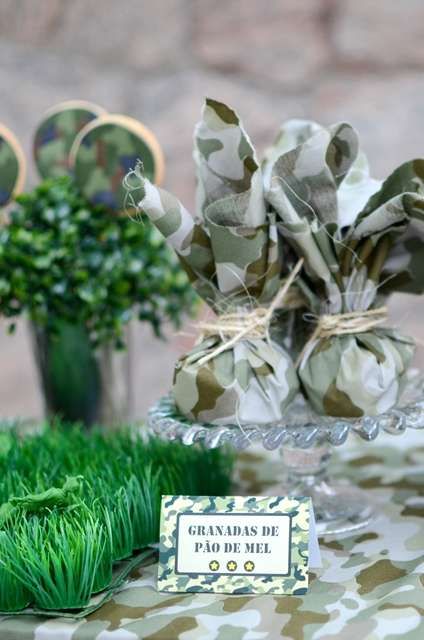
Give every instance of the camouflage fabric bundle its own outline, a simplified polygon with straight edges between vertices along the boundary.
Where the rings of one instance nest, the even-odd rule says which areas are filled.
[[[337,194],[337,203],[343,226],[349,225],[355,218],[358,212],[365,204],[371,195],[377,191],[381,185],[381,181],[371,178],[367,159],[363,151],[359,151],[355,161],[338,187]],[[282,125],[274,142],[265,152],[262,168],[264,178],[265,190],[269,189],[274,164],[279,157],[305,142],[315,134],[323,130],[322,126],[314,121],[298,119],[292,119],[287,121]],[[296,362],[313,330],[311,322],[304,319],[306,309],[305,305],[299,305],[298,309],[286,309],[277,310],[271,328],[271,334],[276,341],[287,349]],[[296,252],[291,253],[288,243],[284,242],[285,265],[294,265],[297,259]]]
[[[403,164],[386,179],[379,190],[369,200],[356,221],[348,238],[348,247],[356,247],[369,238],[367,245],[376,251],[376,246],[385,247],[385,256],[382,272],[380,293],[387,295],[396,291],[417,294],[424,293],[424,159],[417,159]]]
[[[138,208],[147,214],[177,253],[199,295],[209,304],[218,315],[217,328],[203,337],[191,352],[182,357],[176,365],[174,383],[174,394],[177,406],[190,419],[213,423],[270,423],[280,419],[299,388],[293,363],[286,352],[266,335],[259,336],[247,335],[227,348],[221,348],[229,339],[219,327],[219,316],[231,312],[244,317],[251,311],[269,304],[281,287],[281,255],[274,213],[269,214],[264,197],[263,176],[253,148],[235,112],[222,103],[206,100],[201,122],[196,126],[194,158],[197,170],[197,215],[194,219],[175,197],[140,176],[142,195]]]
[[[358,316],[381,303],[381,293],[397,290],[421,292],[424,286],[424,273],[419,264],[423,254],[424,212],[423,161],[415,161],[402,166],[381,186],[369,177],[365,156],[359,152],[356,132],[347,124],[339,124],[326,129],[315,124],[295,122],[289,124],[281,137],[280,155],[275,151],[269,156],[265,170],[267,177],[267,199],[279,217],[279,229],[284,238],[305,261],[301,286],[313,316],[309,318],[312,334],[315,323],[324,315],[352,313]],[[307,344],[300,360],[298,372],[306,396],[315,410],[321,414],[350,417],[378,414],[392,407],[398,400],[405,374],[413,354],[414,342],[397,331],[379,328],[322,337],[318,335]]]

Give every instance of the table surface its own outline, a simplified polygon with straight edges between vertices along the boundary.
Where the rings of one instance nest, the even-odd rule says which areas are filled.
[[[0,638],[6,640],[136,640],[140,639],[161,640],[256,640],[277,638],[299,640],[337,640],[382,639],[423,640],[424,629],[424,435],[416,443],[406,436],[381,439],[371,444],[361,443],[342,447],[334,464],[335,471],[341,475],[352,477],[376,503],[378,515],[368,528],[344,539],[320,540],[323,568],[312,572],[309,592],[304,597],[267,595],[255,596],[233,596],[213,594],[162,594],[155,591],[156,565],[149,566],[135,572],[126,586],[99,610],[82,620],[44,619],[29,616],[0,618]],[[241,454],[238,466],[238,478],[246,495],[265,495],[276,481],[281,467],[277,455],[261,453]]]

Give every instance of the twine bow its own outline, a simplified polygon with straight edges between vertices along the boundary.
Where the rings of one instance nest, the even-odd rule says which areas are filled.
[[[310,316],[312,320],[318,322],[316,328],[302,350],[296,362],[296,367],[300,364],[311,346],[317,340],[334,336],[343,335],[360,334],[368,331],[382,324],[387,319],[388,309],[385,305],[381,307],[364,311],[349,312],[340,314],[325,314],[321,316]]]
[[[210,353],[199,359],[198,364],[201,366],[219,355],[233,346],[243,338],[263,338],[267,336],[269,326],[274,312],[283,302],[289,292],[290,288],[302,267],[304,259],[300,259],[268,307],[259,307],[247,312],[233,312],[218,316],[214,322],[200,322],[196,325],[202,332],[202,336],[220,335],[225,340],[226,337],[230,337]],[[297,306],[299,306],[299,297],[297,297]]]

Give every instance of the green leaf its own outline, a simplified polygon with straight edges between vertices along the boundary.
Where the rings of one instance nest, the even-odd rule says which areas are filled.
[[[66,322],[84,324],[93,345],[111,342],[117,347],[122,346],[123,327],[134,315],[149,323],[157,335],[163,322],[170,321],[178,327],[184,314],[193,310],[196,297],[186,276],[160,235],[147,219],[138,224],[127,217],[113,215],[100,206],[92,206],[82,197],[69,176],[43,182],[34,190],[18,197],[7,226],[0,228],[0,313],[7,317],[29,314],[32,320],[51,331],[55,323],[49,319],[58,318]]]

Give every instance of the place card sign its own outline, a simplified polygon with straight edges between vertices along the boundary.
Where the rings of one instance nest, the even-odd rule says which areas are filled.
[[[162,497],[160,534],[158,580],[158,591],[177,592],[272,593],[303,595],[308,590],[308,566],[320,566],[319,550],[310,498],[272,497],[255,497],[171,496]]]

